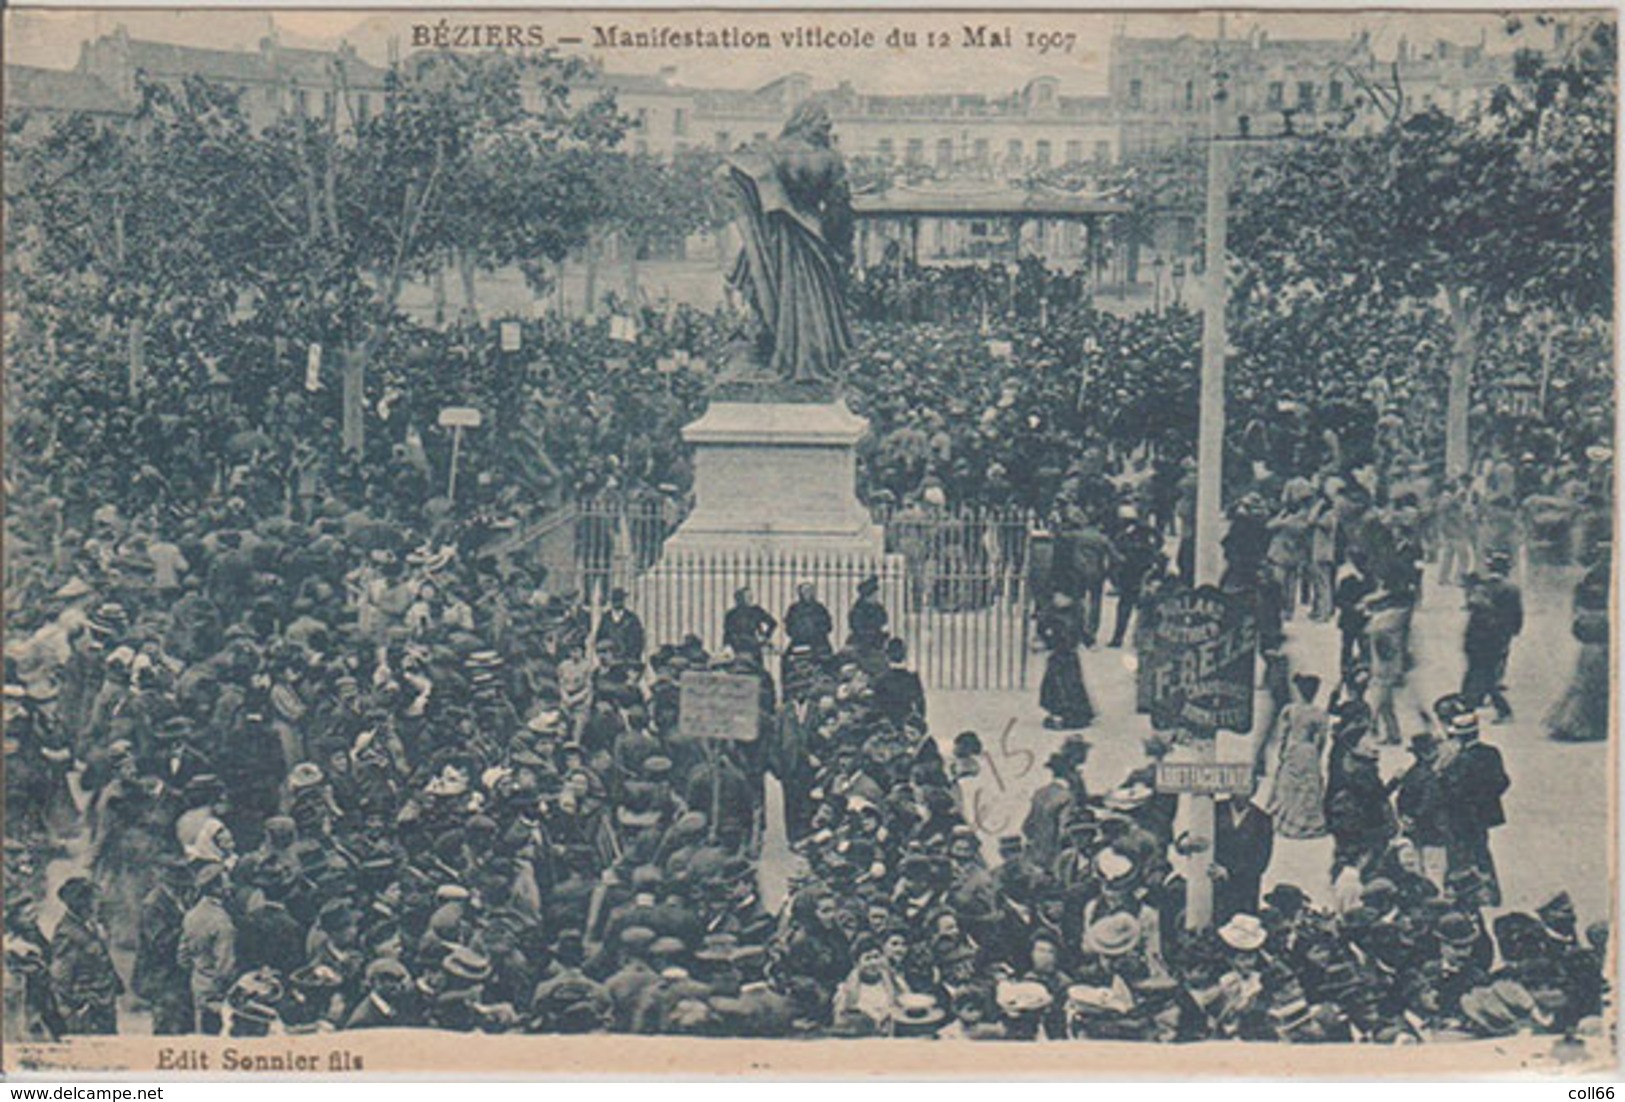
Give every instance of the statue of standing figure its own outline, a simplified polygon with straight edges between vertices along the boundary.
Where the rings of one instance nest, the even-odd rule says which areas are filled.
[[[832,382],[852,342],[843,293],[844,269],[850,258],[853,218],[844,160],[832,143],[832,121],[823,105],[808,100],[797,107],[776,141],[738,153],[723,170],[738,208],[736,221],[745,244],[729,281],[745,295],[764,330],[760,356],[781,378],[797,384]]]

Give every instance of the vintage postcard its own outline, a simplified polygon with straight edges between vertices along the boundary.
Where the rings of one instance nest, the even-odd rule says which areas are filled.
[[[1617,743],[1613,732],[1617,26],[1612,8],[1511,12],[81,9],[8,7],[4,35],[4,1074],[500,1075],[1565,1076],[1616,1069]]]

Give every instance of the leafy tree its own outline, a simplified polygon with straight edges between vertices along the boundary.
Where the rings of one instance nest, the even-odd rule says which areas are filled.
[[[609,183],[604,213],[604,229],[618,235],[628,268],[630,286],[636,293],[639,261],[661,247],[669,247],[700,231],[721,229],[731,218],[724,192],[717,179],[722,157],[710,150],[690,149],[677,153],[669,160],[618,151],[603,154],[596,165],[597,176]]]
[[[1448,317],[1451,338],[1446,426],[1446,469],[1454,474],[1469,465],[1468,419],[1473,367],[1486,333],[1506,312],[1541,303],[1589,311],[1612,299],[1613,24],[1598,20],[1585,37],[1590,46],[1556,62],[1529,53],[1520,58],[1516,81],[1498,93],[1485,116],[1455,120],[1434,111],[1415,114],[1373,134],[1354,136],[1320,134],[1282,145],[1273,155],[1254,159],[1240,182],[1230,246],[1241,265],[1241,292],[1358,296],[1391,306],[1437,302]]]
[[[453,68],[438,78],[472,115],[472,138],[448,177],[443,205],[431,232],[444,252],[432,251],[428,260],[434,265],[449,253],[462,279],[465,302],[473,306],[475,273],[516,264],[537,292],[547,289],[547,262],[558,262],[586,241],[590,227],[609,215],[609,180],[598,174],[600,153],[621,140],[626,126],[610,96],[601,95],[579,104],[572,99],[572,83],[587,69],[580,61],[528,56],[515,58],[447,54],[440,63]]]

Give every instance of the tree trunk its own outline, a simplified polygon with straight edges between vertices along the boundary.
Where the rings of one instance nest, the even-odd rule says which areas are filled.
[[[447,301],[447,294],[445,280],[445,263],[436,264],[432,278],[432,285],[434,316],[435,326],[443,326],[445,322]]]
[[[598,235],[594,232],[588,238],[585,249],[586,270],[585,274],[584,313],[589,317],[595,314],[597,299],[598,271]]]
[[[131,320],[128,337],[128,388],[130,396],[134,398],[138,396],[144,385],[146,375],[144,353],[144,342],[145,336],[143,319],[138,316]]]
[[[1452,478],[1470,471],[1471,453],[1469,434],[1469,415],[1473,364],[1476,354],[1480,308],[1476,302],[1468,302],[1466,292],[1451,286],[1446,292],[1453,338],[1450,358],[1446,418],[1446,443],[1445,466],[1447,476]]]
[[[465,319],[477,322],[479,317],[477,302],[476,277],[476,268],[472,253],[466,249],[457,249],[456,256],[464,303],[462,313]]]
[[[625,258],[627,277],[626,293],[630,305],[635,308],[639,299],[639,277],[640,273],[638,257],[639,247],[638,243],[629,237],[623,235],[621,245],[625,253]]]

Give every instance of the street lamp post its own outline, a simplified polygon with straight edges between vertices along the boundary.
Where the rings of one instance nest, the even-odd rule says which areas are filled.
[[[1174,299],[1174,304],[1176,308],[1183,306],[1182,291],[1187,272],[1184,260],[1181,258],[1174,261],[1171,270],[1171,277]]]
[[[1228,150],[1221,137],[1227,133],[1228,76],[1223,67],[1223,25],[1215,48],[1205,216],[1205,271],[1200,392],[1195,547],[1195,586],[1218,585],[1222,575],[1222,480],[1225,427],[1225,377],[1227,285]],[[1213,915],[1212,850],[1216,816],[1213,796],[1192,793],[1181,797],[1187,833],[1199,843],[1188,856],[1186,872],[1186,929],[1203,930],[1211,925]],[[1216,730],[1190,731],[1192,758],[1201,764],[1216,760]]]

